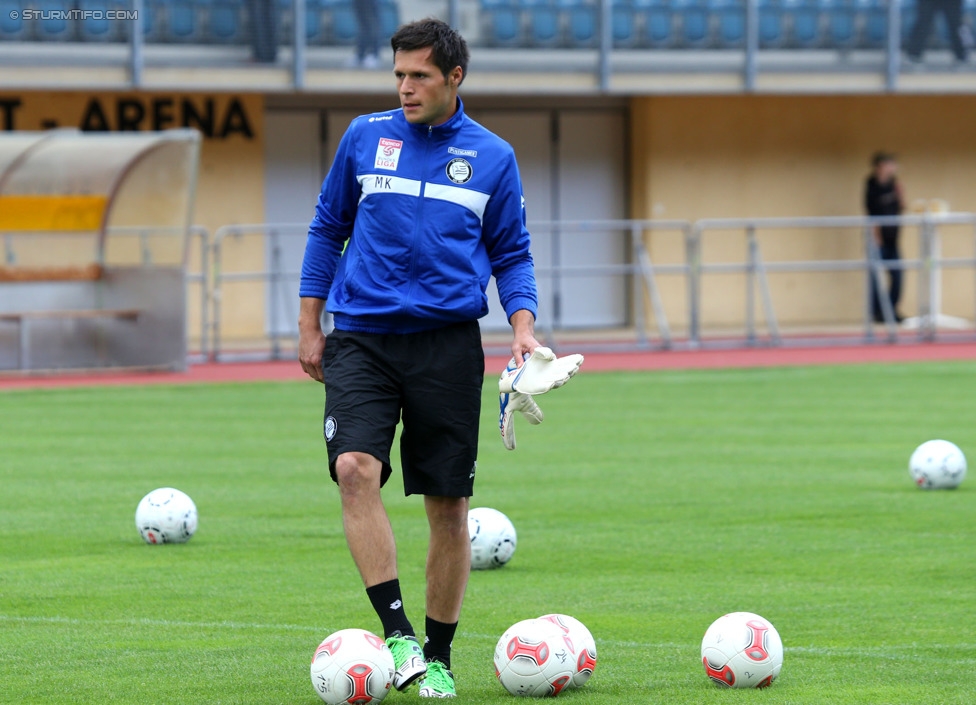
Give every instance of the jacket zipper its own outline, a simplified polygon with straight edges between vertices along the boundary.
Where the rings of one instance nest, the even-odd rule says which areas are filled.
[[[424,209],[426,177],[432,138],[433,126],[428,126],[426,143],[421,164],[422,168],[420,183],[420,190],[416,215],[415,229],[413,235],[413,245],[409,270],[410,276],[407,292],[401,303],[401,311],[407,312],[408,303],[412,301],[414,291],[417,281],[417,265],[420,254],[420,245],[423,239],[424,225],[423,213]]]

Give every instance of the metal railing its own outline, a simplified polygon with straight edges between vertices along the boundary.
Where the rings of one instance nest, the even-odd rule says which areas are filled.
[[[689,340],[696,344],[701,342],[700,293],[702,275],[710,273],[742,273],[747,279],[745,338],[749,345],[758,342],[755,314],[755,287],[759,289],[770,342],[777,345],[781,342],[768,281],[769,273],[862,271],[865,275],[864,316],[863,340],[870,342],[874,339],[873,317],[870,294],[872,278],[877,287],[887,339],[893,342],[897,338],[898,322],[891,305],[883,275],[885,268],[919,272],[919,315],[916,320],[919,339],[934,340],[941,314],[941,273],[944,268],[971,267],[976,275],[976,214],[961,213],[873,217],[761,218],[755,219],[704,219],[694,224],[689,245],[691,272],[689,282],[696,303],[690,307],[694,313],[689,322]],[[862,234],[863,259],[841,259],[763,262],[757,234],[760,230],[811,229],[858,229]],[[919,252],[917,257],[903,257],[897,261],[882,261],[872,233],[874,227],[888,225],[919,228]],[[739,231],[745,233],[748,255],[746,262],[706,264],[701,259],[702,240],[709,231]],[[963,258],[941,258],[940,227],[951,225],[970,226],[973,230],[974,256]]]
[[[870,295],[872,278],[878,287],[884,322],[884,342],[896,342],[900,329],[886,294],[885,269],[918,272],[917,316],[911,320],[917,340],[935,341],[940,327],[950,324],[976,337],[975,325],[968,320],[950,319],[941,313],[942,271],[950,269],[972,270],[974,286],[972,320],[976,320],[976,214],[952,213],[879,217],[842,217],[670,220],[552,221],[529,223],[530,233],[548,232],[557,253],[566,234],[627,232],[627,260],[621,263],[564,265],[556,255],[547,266],[536,266],[537,278],[551,282],[547,301],[540,301],[540,309],[558,312],[563,280],[584,277],[630,278],[632,341],[614,347],[639,350],[684,346],[694,348],[720,341],[724,345],[752,346],[762,344],[778,346],[796,342],[800,337],[786,338],[781,332],[769,275],[787,274],[861,272],[864,278],[863,329],[851,342],[876,342]],[[270,289],[270,358],[284,358],[281,339],[291,337],[297,349],[297,327],[281,334],[275,299],[295,294],[285,286],[298,283],[300,270],[283,266],[281,238],[306,235],[307,223],[228,225],[217,230],[213,240],[211,359],[224,357],[222,329],[225,284],[232,282],[264,282]],[[807,229],[843,231],[861,239],[849,258],[769,260],[762,255],[761,240],[788,231]],[[703,323],[703,279],[722,274],[742,275],[746,286],[741,336],[708,334]],[[872,233],[874,226],[893,225],[918,229],[918,254],[895,262],[880,260]],[[225,246],[241,242],[243,235],[258,235],[266,239],[269,267],[227,272]],[[669,302],[658,281],[661,276],[682,277],[686,315],[686,337],[676,342],[666,310]],[[945,258],[941,256],[942,230],[948,226],[962,226],[971,232],[973,256]],[[668,233],[681,239],[682,262],[654,263],[646,238],[651,233]],[[703,243],[743,235],[746,255],[740,259],[704,260]],[[544,339],[552,344],[563,332],[558,315],[549,315],[541,327]],[[652,314],[658,342],[652,345],[648,328],[648,312]],[[766,336],[760,335],[759,312],[765,322]],[[724,288],[723,299],[729,299],[729,289]]]
[[[282,255],[282,238],[297,237],[306,238],[308,223],[273,223],[269,224],[245,224],[221,226],[215,231],[212,245],[213,279],[211,295],[213,310],[211,321],[212,346],[208,351],[209,358],[217,362],[224,352],[222,348],[222,337],[224,285],[229,282],[262,282],[268,285],[269,300],[267,328],[270,332],[270,359],[281,359],[283,355],[281,340],[287,337],[293,338],[297,348],[297,328],[292,332],[280,333],[279,304],[287,301],[289,294],[286,283],[299,281],[301,271],[297,269],[289,270],[285,268]],[[266,269],[251,269],[240,271],[225,271],[224,247],[226,240],[239,241],[245,236],[255,234],[268,238],[265,243],[269,264]],[[297,309],[292,321],[297,325]]]

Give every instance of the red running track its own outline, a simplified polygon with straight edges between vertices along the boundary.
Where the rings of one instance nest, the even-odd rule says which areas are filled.
[[[585,372],[736,368],[812,365],[882,363],[941,360],[976,360],[976,343],[942,343],[822,347],[760,348],[717,350],[587,353],[583,368]],[[296,360],[268,362],[237,362],[192,364],[185,372],[122,372],[114,371],[22,376],[0,376],[0,390],[111,385],[133,385],[290,380],[307,379]],[[493,356],[486,359],[487,370],[502,370],[509,358]]]

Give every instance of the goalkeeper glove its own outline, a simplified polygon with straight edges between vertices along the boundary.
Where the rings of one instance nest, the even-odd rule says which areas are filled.
[[[569,379],[577,373],[584,359],[583,355],[575,354],[559,357],[548,347],[540,346],[527,356],[521,368],[517,368],[513,357],[499,379],[499,392],[503,394],[514,392],[530,395],[541,394],[564,385]]]
[[[516,446],[516,441],[514,423],[514,416],[516,411],[520,412],[530,424],[537,425],[541,423],[544,417],[543,413],[532,397],[518,392],[499,394],[500,402],[499,425],[503,443],[508,450],[514,450]]]

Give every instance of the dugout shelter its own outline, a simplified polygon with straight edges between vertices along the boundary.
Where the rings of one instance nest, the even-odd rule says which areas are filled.
[[[151,368],[184,369],[186,362],[186,262],[199,159],[200,135],[192,128],[153,132],[101,133],[59,128],[49,131],[0,133],[0,234],[4,258],[0,266],[0,372],[12,373],[100,368]]]

